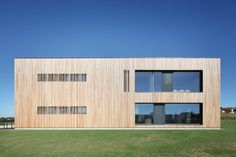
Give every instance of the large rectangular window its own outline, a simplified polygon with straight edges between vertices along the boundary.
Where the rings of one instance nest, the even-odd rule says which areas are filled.
[[[202,92],[202,71],[136,71],[135,74],[135,91],[138,92]]]
[[[188,104],[184,103],[176,103],[174,104],[168,103],[164,104],[136,104],[135,107],[135,123],[137,124],[141,124],[146,125],[153,124],[157,125],[164,124],[202,124],[202,104],[198,103],[192,103]]]

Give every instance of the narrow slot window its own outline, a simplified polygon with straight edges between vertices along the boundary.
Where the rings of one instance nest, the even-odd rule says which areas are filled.
[[[48,81],[53,81],[53,74],[48,74]]]
[[[86,114],[86,106],[82,106],[81,109],[81,114]]]
[[[42,114],[42,107],[37,107],[37,114]]]
[[[70,81],[73,81],[74,83],[75,79],[75,74],[70,74]]]
[[[82,74],[82,81],[86,81],[86,74]]]
[[[42,114],[47,114],[47,108],[46,107],[42,107]]]
[[[48,109],[48,114],[53,114],[53,106],[49,106]]]
[[[42,81],[42,74],[37,74],[37,81]]]
[[[58,81],[59,79],[59,78],[58,74],[53,74],[53,81]]]
[[[47,75],[46,74],[42,74],[42,81],[47,81]]]
[[[54,105],[53,110],[53,114],[57,114],[58,112],[58,107],[55,107]]]
[[[129,92],[129,70],[124,70],[124,92]]]
[[[79,114],[79,107],[77,105],[75,108],[75,114]]]
[[[59,114],[63,114],[63,107],[60,106],[59,109]]]
[[[63,81],[66,81],[66,74],[63,74]]]
[[[63,81],[63,74],[59,74],[59,81]]]
[[[75,114],[75,106],[71,106],[70,109],[70,114]]]
[[[79,74],[75,74],[75,81],[79,81]]]
[[[82,81],[82,74],[78,74],[78,81]]]
[[[69,114],[69,112],[67,111],[69,111],[68,108],[69,107],[64,107],[64,113],[62,114]]]

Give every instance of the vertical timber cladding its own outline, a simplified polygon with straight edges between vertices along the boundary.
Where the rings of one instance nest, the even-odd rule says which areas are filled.
[[[130,128],[137,127],[135,124],[135,103],[202,103],[203,109],[203,125],[197,127],[205,127],[220,128],[220,59],[206,58],[67,58],[25,59],[15,59],[15,128],[22,128],[100,128]],[[135,70],[202,70],[203,76],[203,92],[199,93],[182,93],[166,92],[144,93],[135,93]],[[37,74],[86,74],[86,81],[37,81]],[[146,127],[196,127],[188,125],[151,125]],[[37,107],[42,107],[42,113],[52,112],[54,114],[37,114]],[[51,111],[44,111],[45,108]],[[82,108],[87,110],[81,110]]]

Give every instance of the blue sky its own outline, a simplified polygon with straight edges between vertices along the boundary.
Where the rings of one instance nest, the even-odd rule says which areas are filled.
[[[222,60],[222,87],[221,100],[222,106],[235,106],[236,98],[235,92],[236,86],[235,78],[236,74],[233,69],[236,65],[236,0],[172,0],[164,0],[160,1],[156,0],[139,0],[97,1],[86,0],[82,1],[76,0],[59,0],[55,1],[33,0],[0,0],[0,108],[0,116],[14,116],[14,86],[13,59],[16,57],[220,57]]]

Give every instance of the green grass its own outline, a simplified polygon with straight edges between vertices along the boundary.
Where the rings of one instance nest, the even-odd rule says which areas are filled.
[[[0,157],[9,156],[35,157],[42,156],[58,157],[73,156],[78,156],[85,157],[89,156],[106,157],[106,156],[111,157],[116,156],[123,157],[138,157],[171,156],[175,157],[194,156],[205,157],[216,156],[236,156],[236,120],[222,120],[222,127],[225,130],[211,131],[134,131],[28,131],[6,130],[0,130]]]

